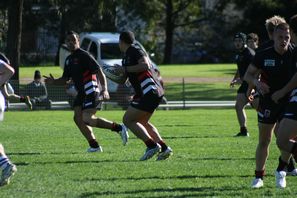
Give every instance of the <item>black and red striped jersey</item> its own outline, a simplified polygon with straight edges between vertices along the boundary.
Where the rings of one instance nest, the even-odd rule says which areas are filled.
[[[135,98],[144,96],[146,94],[150,92],[156,93],[160,97],[164,95],[164,90],[158,77],[156,72],[152,66],[150,69],[140,72],[127,72],[127,74],[129,81],[134,89],[135,93]],[[138,64],[139,59],[140,59],[146,55],[144,51],[136,46],[132,45],[126,50],[126,52],[122,61],[122,65],[125,67],[133,66]]]
[[[294,50],[291,48],[288,49],[288,51],[281,55],[275,51],[274,47],[270,47],[258,52],[257,52],[252,63],[254,66],[261,70],[261,75],[260,80],[265,83],[270,87],[270,91],[269,95],[282,88],[287,84],[295,73],[296,71],[296,65],[295,61]]]
[[[63,75],[62,77],[68,79],[66,80],[72,79],[76,88],[78,92],[78,94],[81,94],[88,95],[94,92],[99,92],[98,83],[98,79],[97,74],[100,67],[96,60],[87,52],[83,49],[79,48],[67,57],[65,61],[65,65]]]

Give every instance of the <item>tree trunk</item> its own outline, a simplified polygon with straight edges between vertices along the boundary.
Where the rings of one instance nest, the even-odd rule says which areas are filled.
[[[19,72],[20,58],[21,38],[22,22],[22,18],[23,0],[11,0],[9,1],[8,14],[8,20],[7,45],[6,47],[7,55],[10,60],[11,65],[15,70],[15,74],[12,78],[12,79],[17,81],[18,83],[19,77]]]
[[[172,15],[173,11],[173,5],[172,0],[167,0],[166,3],[166,22],[165,33],[166,37],[165,38],[165,42],[164,55],[163,64],[169,64],[171,63],[172,49],[173,38],[174,24],[174,20]]]
[[[55,65],[59,65],[59,59],[60,47],[61,47],[63,43],[65,43],[66,26],[67,25],[66,22],[65,15],[66,11],[64,9],[61,14],[60,28],[59,35],[59,42],[57,52],[55,58]]]

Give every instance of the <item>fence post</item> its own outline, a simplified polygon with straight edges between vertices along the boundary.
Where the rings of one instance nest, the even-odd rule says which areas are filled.
[[[186,107],[186,105],[185,102],[186,104],[185,97],[185,93],[186,95],[185,90],[185,80],[183,76],[182,83],[182,95],[183,105],[183,109],[187,108]]]

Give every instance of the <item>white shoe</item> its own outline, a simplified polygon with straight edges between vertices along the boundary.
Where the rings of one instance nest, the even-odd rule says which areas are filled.
[[[157,158],[157,162],[159,160],[164,160],[168,159],[172,154],[173,156],[173,150],[169,147],[164,151],[159,153]]]
[[[123,124],[121,124],[122,130],[120,131],[119,132],[120,135],[124,146],[127,145],[128,139],[129,138],[128,131],[127,127]]]
[[[286,186],[286,172],[284,171],[275,171],[276,185],[277,188],[285,188]]]
[[[297,176],[297,169],[295,169],[289,172],[286,172],[286,175],[293,176]]]
[[[87,152],[91,152],[89,153],[94,152],[103,152],[103,150],[101,146],[100,146],[96,148],[93,148],[91,147],[87,149]]]
[[[140,161],[143,161],[149,159],[155,155],[156,154],[160,152],[161,148],[162,147],[158,144],[153,148],[147,148],[144,155],[140,158]]]
[[[263,180],[260,178],[255,178],[252,182],[252,186],[250,187],[255,188],[257,188],[255,189],[260,188],[264,186]]]
[[[10,183],[10,178],[14,175],[17,170],[16,166],[13,164],[8,164],[5,169],[2,170],[2,174],[0,180],[0,186],[6,185]]]

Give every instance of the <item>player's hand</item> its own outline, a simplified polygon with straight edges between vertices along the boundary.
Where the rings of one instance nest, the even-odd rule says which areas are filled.
[[[282,99],[280,98],[284,97],[285,93],[281,90],[280,90],[276,91],[276,92],[272,94],[271,99],[276,103],[278,103],[279,99]]]
[[[54,78],[52,75],[53,74],[48,74],[51,76],[44,76],[46,75],[42,76],[46,79],[44,80],[46,84],[53,84],[55,79]]]
[[[235,78],[237,79],[233,79],[230,84],[230,87],[234,87],[235,84],[241,84],[242,82],[240,78]]]
[[[254,84],[259,92],[259,93],[263,95],[268,93],[270,92],[270,88],[267,84],[257,80],[255,80]]]
[[[254,96],[255,90],[253,89],[249,89],[246,93],[247,98],[249,102],[252,102],[254,100]]]
[[[109,100],[110,98],[109,94],[107,90],[102,90],[100,94],[103,100]]]

